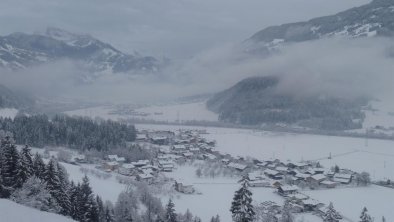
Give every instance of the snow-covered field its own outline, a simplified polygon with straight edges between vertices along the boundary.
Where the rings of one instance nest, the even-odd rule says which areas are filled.
[[[11,108],[3,108],[1,109],[0,110],[0,117],[7,118],[13,118],[17,115],[18,111],[17,109]]]
[[[195,173],[197,168],[190,166],[183,166],[170,173],[167,173],[167,176],[175,179],[179,182],[180,181],[187,185],[192,185],[200,194],[195,194],[189,195],[180,193],[172,197],[177,211],[184,213],[188,209],[194,214],[199,216],[204,221],[209,221],[212,216],[220,215],[221,221],[231,221],[230,207],[234,193],[239,188],[239,184],[237,182],[238,178],[219,177],[215,178],[198,178]],[[270,188],[251,188],[253,193],[253,198],[256,204],[265,201],[273,201],[279,204],[283,204],[283,198],[274,193],[274,189]]]
[[[341,188],[326,190],[318,190],[303,192],[313,198],[321,201],[328,204],[331,200],[334,204],[334,207],[344,216],[354,221],[358,221],[361,211],[363,207],[367,207],[369,214],[373,217],[375,217],[375,221],[381,221],[382,216],[386,217],[386,221],[394,221],[394,213],[393,209],[394,191],[393,189],[376,186],[371,186],[367,187],[347,188]]]
[[[375,110],[369,110],[365,111],[366,117],[363,126],[363,128],[369,128],[374,127],[377,125],[382,126],[387,128],[392,127],[394,127],[394,105],[392,102],[392,98],[388,99],[390,100],[380,101],[374,101],[370,103],[373,109],[377,109]]]
[[[121,114],[123,115],[112,113],[118,111],[115,106],[104,106],[94,107],[64,112],[69,115],[85,116],[94,118],[97,117],[108,119],[116,120],[121,119],[139,119],[159,121],[174,122],[181,121],[218,121],[218,115],[206,109],[205,102],[196,102],[198,103],[176,104],[174,105],[150,106],[142,108],[134,109],[134,114]]]
[[[60,215],[46,212],[40,211],[36,209],[24,206],[11,201],[6,199],[0,199],[0,221],[5,222],[62,222],[73,222],[74,220],[65,217]]]

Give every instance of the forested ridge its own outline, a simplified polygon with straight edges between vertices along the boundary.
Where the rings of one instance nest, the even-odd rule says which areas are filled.
[[[128,125],[113,121],[95,121],[89,118],[77,117],[71,117],[63,115],[57,115],[51,118],[45,115],[38,115],[30,116],[20,115],[13,119],[9,118],[0,118],[0,130],[12,133],[13,137],[18,144],[26,144],[37,147],[50,146],[65,146],[76,149],[88,150],[93,149],[101,151],[124,146],[126,141],[134,141],[136,132],[134,126]]]

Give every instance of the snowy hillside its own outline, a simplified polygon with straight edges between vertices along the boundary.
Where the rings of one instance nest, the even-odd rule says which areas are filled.
[[[64,217],[60,215],[41,211],[21,205],[6,199],[0,199],[0,221],[9,222],[34,222],[32,221],[41,222],[73,222],[74,220]]]
[[[4,109],[0,109],[0,117],[7,118],[13,118],[11,119],[15,118],[16,114],[17,116],[18,111],[17,109],[11,108],[2,108]]]
[[[285,43],[300,42],[328,37],[333,37],[338,36],[355,38],[360,37],[385,36],[392,36],[394,32],[394,1],[390,0],[375,0],[370,3],[365,5],[347,10],[331,16],[315,18],[305,22],[301,22],[285,24],[278,26],[273,26],[263,29],[252,36],[247,42],[249,45],[251,52],[259,49],[264,51],[269,50],[276,49]]]

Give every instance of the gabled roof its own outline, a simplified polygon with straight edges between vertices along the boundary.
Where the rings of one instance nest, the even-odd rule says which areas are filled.
[[[236,169],[243,170],[247,168],[247,166],[242,164],[234,163],[229,163],[228,166]]]
[[[265,173],[269,175],[273,175],[274,176],[280,174],[278,171],[269,169],[265,169],[267,170],[264,170],[264,174]]]
[[[317,181],[318,181],[326,179],[325,175],[321,174],[317,174],[310,177]]]
[[[280,187],[277,189],[281,189],[283,191],[297,191],[298,189],[298,187],[294,185],[286,185],[282,186],[278,186]]]

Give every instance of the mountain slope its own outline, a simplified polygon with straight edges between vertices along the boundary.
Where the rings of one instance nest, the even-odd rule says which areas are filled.
[[[253,77],[245,79],[228,89],[213,96],[207,103],[207,107],[211,110],[219,114],[219,119],[222,121],[248,125],[273,124],[281,124],[301,126],[318,129],[329,130],[340,130],[360,128],[364,115],[361,111],[361,107],[366,105],[366,100],[362,98],[348,98],[332,97],[325,95],[298,96],[294,94],[279,92],[277,87],[281,80],[277,77],[270,76],[268,77]]]
[[[136,53],[131,55],[122,52],[116,49],[109,44],[100,41],[88,35],[83,35],[75,34],[56,28],[48,28],[44,34],[34,34],[14,33],[7,36],[0,37],[0,67],[13,70],[26,68],[31,66],[43,64],[62,59],[67,59],[76,62],[79,68],[87,72],[96,74],[109,72],[112,73],[153,72],[157,71],[160,66],[160,62],[153,57],[146,56],[142,56]]]
[[[274,49],[284,43],[299,42],[335,36],[342,36],[354,38],[356,37],[377,36],[394,36],[394,0],[375,0],[370,3],[365,5],[347,10],[334,15],[316,18],[303,22],[285,24],[278,26],[272,26],[259,31],[246,41],[250,46],[252,50],[256,48],[256,44],[261,49]]]

